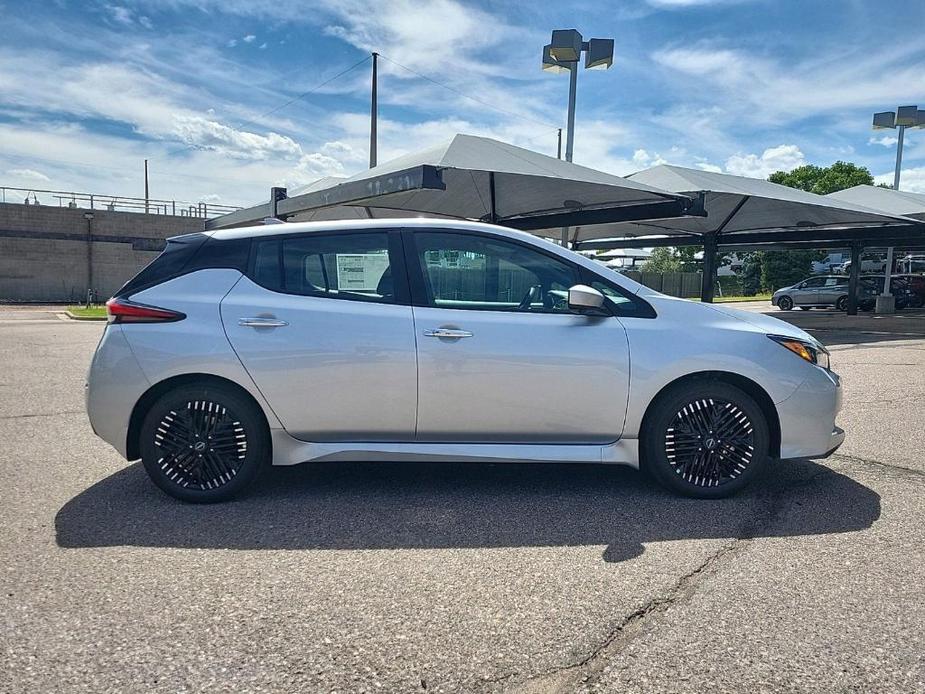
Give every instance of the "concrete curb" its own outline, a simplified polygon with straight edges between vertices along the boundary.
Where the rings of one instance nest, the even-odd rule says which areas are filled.
[[[109,317],[105,316],[80,316],[72,313],[72,312],[66,310],[62,313],[72,320],[83,321],[107,321]]]

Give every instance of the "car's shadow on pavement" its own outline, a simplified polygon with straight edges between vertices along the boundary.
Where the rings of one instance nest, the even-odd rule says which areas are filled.
[[[236,501],[214,505],[187,505],[165,496],[149,482],[140,464],[132,464],[71,499],[56,515],[57,543],[66,548],[127,545],[153,547],[259,549],[391,549],[606,545],[603,556],[606,561],[622,561],[642,554],[644,543],[666,540],[808,535],[856,531],[868,528],[880,516],[880,498],[874,491],[827,467],[808,461],[779,462],[751,491],[718,502],[678,498],[653,485],[644,475],[630,469],[597,465],[519,464],[329,463],[270,469],[252,493]]]

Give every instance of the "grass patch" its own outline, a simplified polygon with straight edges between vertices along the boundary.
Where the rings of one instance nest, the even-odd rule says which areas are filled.
[[[107,311],[105,306],[91,306],[89,309],[84,306],[69,306],[66,310],[75,316],[86,318],[107,318]]]
[[[772,295],[769,291],[768,293],[760,293],[753,296],[714,296],[714,302],[736,302],[759,301],[770,301]]]

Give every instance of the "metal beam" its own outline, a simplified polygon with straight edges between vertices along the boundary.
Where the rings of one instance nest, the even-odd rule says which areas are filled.
[[[357,203],[392,194],[418,190],[446,190],[438,167],[430,165],[422,165],[407,169],[357,181],[342,183],[329,189],[302,194],[279,201],[277,207],[277,216],[283,218],[307,211],[327,207]],[[210,230],[258,223],[267,216],[270,208],[269,202],[216,218],[207,222],[206,228]],[[374,206],[387,206],[373,202]]]
[[[639,203],[603,208],[575,210],[566,212],[538,215],[513,217],[499,219],[499,224],[523,231],[534,231],[544,229],[593,225],[600,224],[679,217],[685,215],[692,202],[687,199],[670,199],[665,201]]]
[[[808,228],[773,231],[726,233],[719,237],[719,246],[726,248],[740,248],[752,246],[775,245],[785,248],[802,248],[845,247],[855,240],[862,242],[866,246],[912,246],[925,245],[925,224],[827,229]],[[576,247],[581,250],[673,246],[696,246],[703,245],[704,234],[690,235],[637,236],[618,239],[605,239],[579,242]]]
[[[717,245],[717,239],[715,234],[708,234],[703,237],[703,261],[701,295],[701,301],[705,303],[713,303],[716,276],[718,250]]]
[[[850,246],[851,254],[851,265],[849,271],[849,285],[847,315],[857,315],[858,304],[857,297],[859,286],[859,282],[861,261],[862,243],[858,241],[853,241]]]

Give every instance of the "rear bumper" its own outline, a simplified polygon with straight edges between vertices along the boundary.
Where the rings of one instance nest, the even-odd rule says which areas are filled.
[[[821,458],[832,454],[845,440],[845,432],[834,423],[842,404],[842,389],[837,375],[814,367],[809,376],[791,396],[777,404],[781,430],[781,458]]]
[[[130,417],[139,397],[149,385],[119,325],[108,325],[91,363],[85,390],[86,410],[94,433],[115,448],[124,458],[127,454],[127,437]]]

